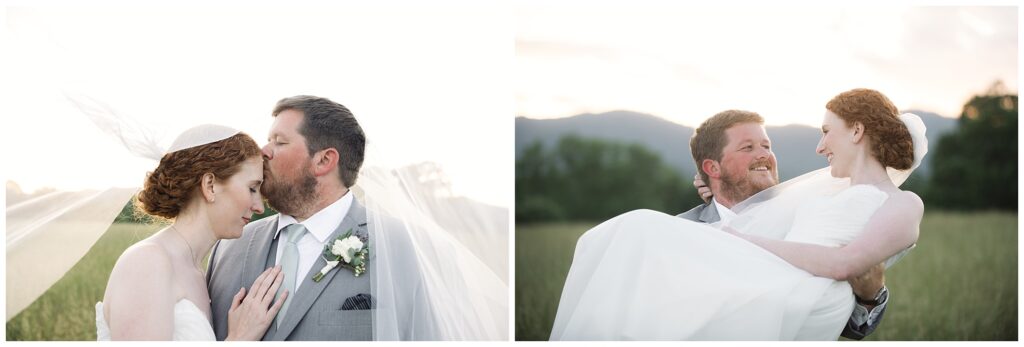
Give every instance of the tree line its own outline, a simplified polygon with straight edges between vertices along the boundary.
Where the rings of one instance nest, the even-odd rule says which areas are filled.
[[[548,148],[538,141],[531,144],[516,161],[515,218],[517,223],[570,220],[604,220],[627,211],[644,208],[676,215],[702,203],[692,185],[692,177],[687,177],[665,163],[657,153],[639,144],[614,142],[569,134],[562,137],[555,146]],[[1004,91],[998,81],[987,93],[973,97],[965,104],[956,129],[940,138],[934,150],[929,153],[933,169],[928,177],[915,172],[901,188],[921,195],[927,209],[970,211],[975,210],[998,210],[1017,211],[1017,118],[1018,96]]]

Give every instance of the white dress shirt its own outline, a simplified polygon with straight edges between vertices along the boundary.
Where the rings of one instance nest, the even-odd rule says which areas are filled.
[[[737,217],[737,214],[730,209],[721,204],[717,200],[717,198],[713,198],[714,203],[720,219],[718,225],[728,225],[729,221]]]
[[[861,326],[865,324],[869,325],[874,325],[879,315],[884,309],[888,301],[888,296],[869,311],[866,307],[862,305],[858,302],[855,306],[851,318],[852,322],[858,326]],[[882,289],[887,290],[884,285]]]
[[[296,293],[315,263],[322,253],[328,237],[335,231],[347,214],[352,204],[353,198],[352,193],[346,193],[344,196],[325,208],[317,212],[301,223],[308,231],[303,237],[296,242],[299,253],[298,270],[299,275],[294,277],[296,282],[294,286]],[[281,236],[281,229],[298,222],[294,217],[282,213],[280,216],[275,239]],[[279,242],[276,252],[275,264],[280,264],[283,249],[282,240],[278,240]]]

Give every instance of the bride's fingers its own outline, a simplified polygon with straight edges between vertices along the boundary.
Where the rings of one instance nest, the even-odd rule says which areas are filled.
[[[267,307],[274,298],[283,282],[284,278],[283,272],[278,272],[277,276],[275,276],[274,280],[266,294],[263,297],[263,307]]]
[[[262,273],[261,273],[253,283],[249,291],[248,298],[256,298],[260,288],[262,285],[265,279],[274,268],[269,268]]]
[[[269,275],[271,269],[274,269],[271,267],[265,270],[256,277],[256,280],[253,280],[253,285],[249,289],[249,295],[246,297],[250,299],[255,299],[257,294],[259,293],[259,289],[263,284],[263,278],[266,278],[267,275]]]
[[[271,306],[267,313],[269,317],[273,318],[277,315],[283,304],[287,299],[289,294],[288,290],[283,290],[282,294],[278,300]]]
[[[229,311],[235,311],[238,307],[242,301],[242,300],[245,296],[245,292],[246,292],[244,287],[242,287],[238,293],[234,296],[231,307],[230,307]]]
[[[256,300],[261,300],[266,294],[272,283],[280,272],[280,266],[275,266],[267,271],[267,275],[263,277],[260,287],[257,292],[255,296]]]

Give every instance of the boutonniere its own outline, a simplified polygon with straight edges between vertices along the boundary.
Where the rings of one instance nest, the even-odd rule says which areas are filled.
[[[327,263],[318,273],[313,276],[313,281],[318,282],[330,271],[339,265],[351,269],[357,278],[366,271],[366,260],[369,252],[368,243],[365,243],[356,236],[352,234],[352,229],[349,229],[344,235],[340,236],[331,242],[325,244],[322,256]]]

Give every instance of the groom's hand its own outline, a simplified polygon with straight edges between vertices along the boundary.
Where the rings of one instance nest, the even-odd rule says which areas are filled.
[[[699,195],[705,203],[709,202],[713,194],[706,184],[701,178],[700,173],[695,174],[693,183],[695,188],[696,188]]]
[[[881,263],[871,268],[866,272],[849,280],[855,295],[863,300],[873,300],[876,294],[881,290],[884,285],[884,263]]]

